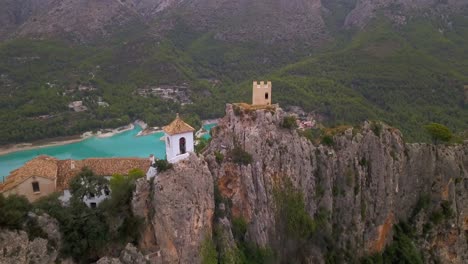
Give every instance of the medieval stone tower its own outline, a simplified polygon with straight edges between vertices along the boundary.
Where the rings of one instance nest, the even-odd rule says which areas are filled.
[[[271,81],[269,81],[265,84],[264,80],[259,83],[255,80],[253,83],[253,94],[252,105],[271,105],[271,97],[272,85]]]

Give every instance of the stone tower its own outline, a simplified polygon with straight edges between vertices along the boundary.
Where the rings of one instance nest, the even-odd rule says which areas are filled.
[[[259,83],[255,80],[253,83],[253,94],[252,105],[271,105],[271,95],[272,85],[271,81],[269,81],[265,84],[264,80]]]
[[[176,119],[167,126],[163,127],[163,130],[165,133],[166,157],[168,162],[175,163],[188,157],[190,152],[194,152],[194,138],[193,133],[195,129],[183,121],[177,113]]]

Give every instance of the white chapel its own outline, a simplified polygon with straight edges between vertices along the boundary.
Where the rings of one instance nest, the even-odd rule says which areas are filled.
[[[166,126],[162,128],[165,133],[166,158],[169,163],[175,163],[188,157],[190,152],[194,152],[194,137],[193,132],[196,130],[181,119],[177,113],[176,119]]]

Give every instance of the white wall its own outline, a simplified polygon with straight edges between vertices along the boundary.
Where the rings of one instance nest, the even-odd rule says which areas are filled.
[[[110,189],[108,185],[109,191],[109,195],[106,195],[104,189],[103,191],[102,189],[100,194],[95,194],[95,196],[93,197],[86,196],[83,198],[83,202],[89,207],[91,207],[91,203],[96,203],[96,207],[97,206],[103,201],[111,196]],[[65,205],[68,205],[68,203],[72,196],[70,191],[67,188],[63,193],[58,199]],[[108,181],[112,178],[109,176],[105,176],[105,177]]]
[[[189,156],[188,155],[181,155],[179,147],[179,142],[180,138],[184,137],[186,141],[186,154],[190,152],[194,152],[194,141],[193,132],[189,132],[185,133],[177,134],[171,136],[171,135],[166,134],[165,136],[166,152],[166,157],[168,162],[173,163],[185,158]],[[180,156],[182,157],[177,157]]]

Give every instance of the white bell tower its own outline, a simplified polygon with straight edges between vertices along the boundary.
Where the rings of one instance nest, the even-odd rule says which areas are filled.
[[[190,152],[194,152],[194,137],[193,132],[196,130],[181,119],[177,113],[176,119],[166,126],[162,128],[165,133],[166,158],[169,163],[175,163],[188,157]]]

